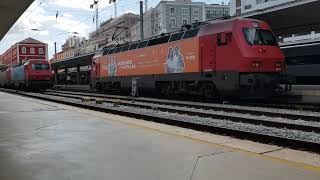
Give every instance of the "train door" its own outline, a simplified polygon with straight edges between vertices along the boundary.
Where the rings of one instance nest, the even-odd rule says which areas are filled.
[[[213,37],[212,35],[212,39],[210,39],[212,43],[211,46],[210,51],[210,55],[211,63],[212,71],[215,72],[217,71],[217,64],[216,60],[217,48],[217,40],[214,35]]]
[[[200,39],[201,59],[201,66],[202,72],[214,72],[216,69],[216,40],[213,35],[208,35],[210,36],[205,36]]]
[[[91,69],[91,83],[90,83],[92,88],[100,88],[100,78],[99,80],[100,76],[100,62],[99,58],[95,58],[92,62]]]

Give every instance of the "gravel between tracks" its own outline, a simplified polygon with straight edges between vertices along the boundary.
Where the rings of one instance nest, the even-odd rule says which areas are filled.
[[[256,125],[239,122],[233,122],[226,120],[215,119],[196,116],[185,115],[176,113],[166,112],[149,109],[120,105],[115,106],[113,103],[105,103],[98,106],[102,107],[106,107],[111,109],[120,110],[136,113],[137,112],[143,114],[155,116],[169,119],[198,124],[207,125],[215,127],[231,129],[244,131],[273,136],[283,137],[286,138],[312,142],[316,143],[320,143],[320,134],[312,132],[306,132],[302,131],[283,128],[279,129],[280,128],[269,127],[261,125]],[[96,104],[91,102],[86,103],[89,104]]]
[[[210,106],[219,107],[233,108],[238,109],[243,109],[247,110],[260,111],[276,113],[285,113],[298,115],[313,116],[319,116],[320,118],[320,112],[307,111],[303,110],[298,110],[280,109],[271,108],[259,107],[243,106],[237,105],[219,104],[210,104]]]
[[[296,110],[277,108],[279,109],[267,107],[248,106],[242,105],[236,105],[228,104],[228,102],[225,104],[210,103],[192,102],[191,106],[192,105],[201,106],[203,105],[207,107],[207,108],[212,107],[218,107],[234,109],[240,109],[254,111],[258,111],[276,113],[284,113],[298,115],[312,116],[316,116],[320,117],[320,112],[317,112],[305,110]],[[134,102],[145,103],[151,104],[153,102],[144,102],[150,100],[160,102],[158,103],[153,103],[156,104],[166,104],[166,102],[175,102],[179,103],[179,105],[183,106],[183,104],[187,104],[190,105],[190,102],[187,101],[175,100],[159,99],[151,98],[139,97],[132,100],[130,101]],[[109,97],[113,95],[109,95],[100,94],[92,93],[94,94],[87,93],[83,93],[79,92],[81,93],[76,93],[73,95],[81,95],[89,97],[91,97],[92,94],[94,98],[96,96],[100,96],[102,97],[97,97],[95,98],[117,99],[120,97],[124,98],[127,96],[121,96],[115,95],[115,97],[113,98]],[[57,91],[57,93],[66,93],[63,91]]]
[[[285,118],[277,117],[271,117],[262,115],[262,116],[250,114],[249,113],[247,114],[232,112],[219,111],[202,109],[185,107],[185,108],[185,110],[192,110],[200,112],[209,113],[220,115],[225,115],[237,117],[247,118],[252,119],[256,119],[270,121],[277,122],[281,122],[293,124],[302,125],[306,125],[310,126],[319,127],[320,129],[320,122],[311,121],[300,119],[294,120]],[[179,109],[184,108],[184,107],[173,106],[163,105],[151,103],[143,103],[139,102],[139,104],[152,105],[154,105],[160,107],[178,107]],[[320,115],[319,118],[320,120]]]

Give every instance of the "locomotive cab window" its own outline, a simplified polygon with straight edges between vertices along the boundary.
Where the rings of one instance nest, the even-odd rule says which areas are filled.
[[[271,31],[267,30],[260,29],[254,28],[244,28],[243,31],[244,36],[246,40],[249,45],[262,45],[273,46],[277,46],[277,42],[276,39]]]
[[[232,33],[219,33],[217,36],[217,45],[220,46],[224,46],[229,44],[232,40]]]
[[[33,70],[49,70],[49,65],[47,64],[33,64],[31,65],[32,69]]]

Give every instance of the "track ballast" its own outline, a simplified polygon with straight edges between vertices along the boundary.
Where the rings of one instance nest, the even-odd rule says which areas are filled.
[[[84,108],[148,120],[189,128],[215,133],[224,134],[265,143],[269,143],[299,149],[303,149],[320,153],[320,113],[316,112],[300,111],[287,110],[284,112],[281,110],[266,108],[240,106],[189,102],[158,99],[126,97],[77,92],[71,92],[51,91],[40,93],[35,93],[1,89],[3,91],[14,93],[22,95],[56,102]]]

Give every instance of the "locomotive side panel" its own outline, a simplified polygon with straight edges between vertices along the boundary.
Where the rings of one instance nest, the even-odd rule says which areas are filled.
[[[0,86],[3,87],[5,86],[6,82],[6,71],[1,71],[0,74]]]
[[[201,67],[201,71],[204,72],[208,72],[215,71],[216,65],[216,39],[214,35],[207,35],[199,38],[200,51]]]
[[[12,81],[24,81],[25,79],[25,70],[23,65],[21,66],[20,66],[12,68]]]
[[[23,65],[17,67],[13,67],[11,71],[12,76],[11,74],[12,79],[11,80],[13,84],[14,87],[18,87],[22,84],[24,83],[25,79],[25,70]]]
[[[198,39],[193,37],[192,39],[184,40],[179,42],[175,42],[148,47],[146,48],[133,50],[119,54],[109,55],[101,57],[100,62],[100,77],[128,76],[149,75],[161,74],[182,73],[186,73],[199,72],[200,70]]]

